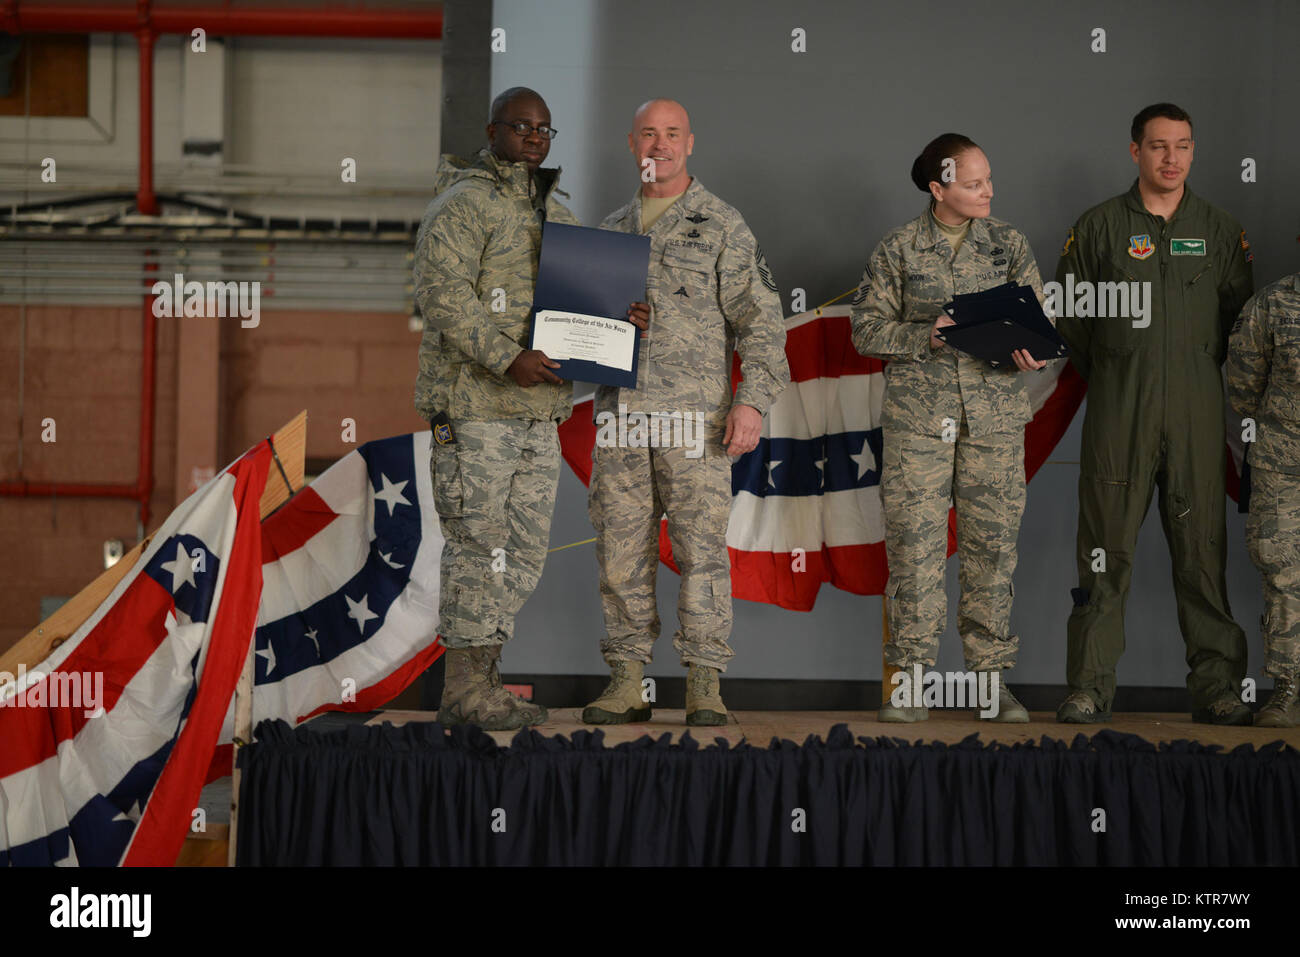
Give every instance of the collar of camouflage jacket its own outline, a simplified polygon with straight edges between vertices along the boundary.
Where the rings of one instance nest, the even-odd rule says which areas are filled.
[[[928,250],[937,245],[942,238],[946,243],[946,238],[934,222],[931,213],[931,207],[928,203],[920,219],[914,246],[919,251]],[[974,242],[983,247],[991,246],[991,241],[985,219],[972,219],[965,242]]]
[[[482,178],[490,180],[507,188],[517,190],[526,196],[530,195],[530,175],[526,162],[509,163],[499,158],[489,148],[483,148],[471,160],[451,154],[442,154],[435,178],[435,195],[457,182],[472,178]],[[569,195],[556,187],[562,170],[557,168],[539,168],[535,174],[544,198],[553,192],[561,196]]]
[[[673,204],[661,215],[652,228],[658,227],[662,224],[671,225],[690,208],[690,204],[699,200],[705,191],[697,177],[692,176],[691,181],[687,188]],[[629,206],[629,211],[634,225],[638,233],[644,233],[642,214],[642,195],[641,188],[639,185]]]
[[[1146,208],[1140,190],[1140,180],[1135,178],[1129,190],[1125,195],[1125,203],[1132,210],[1150,217],[1156,216]],[[1166,222],[1172,223],[1191,206],[1194,195],[1189,184],[1184,181],[1184,192],[1178,206]]]

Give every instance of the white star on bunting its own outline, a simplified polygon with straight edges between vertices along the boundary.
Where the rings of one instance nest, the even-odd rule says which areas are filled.
[[[359,601],[353,601],[348,595],[344,596],[349,608],[347,617],[352,618],[358,623],[359,632],[364,633],[365,623],[371,619],[376,619],[380,616],[368,609],[368,593]]]
[[[191,556],[187,553],[183,543],[177,542],[177,555],[172,561],[162,563],[161,568],[166,571],[171,573],[173,580],[171,589],[174,595],[182,585],[187,583],[196,587],[193,565]]]
[[[273,647],[268,643],[267,648],[257,650],[256,655],[264,658],[267,663],[266,674],[268,678],[276,667],[276,656]]]
[[[862,449],[858,454],[852,455],[849,457],[856,462],[858,466],[858,471],[857,480],[861,481],[864,475],[869,471],[875,468],[876,463],[874,452],[871,451],[866,437],[864,435]]]
[[[393,513],[396,505],[404,504],[411,505],[402,493],[402,489],[408,484],[407,480],[394,484],[387,477],[381,473],[382,489],[375,493],[375,499],[383,502],[388,505],[390,517]]]

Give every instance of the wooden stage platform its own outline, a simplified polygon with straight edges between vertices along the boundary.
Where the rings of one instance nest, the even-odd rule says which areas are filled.
[[[956,743],[976,733],[983,742],[1015,743],[1040,741],[1043,736],[1069,742],[1079,734],[1089,737],[1104,730],[1137,735],[1154,744],[1185,739],[1230,749],[1245,743],[1257,747],[1279,740],[1300,749],[1300,729],[1281,729],[1215,726],[1193,722],[1187,713],[1117,713],[1110,722],[1091,725],[1057,724],[1053,713],[1034,712],[1026,724],[998,724],[979,720],[973,711],[932,712],[928,721],[914,724],[881,723],[875,719],[875,711],[761,711],[731,712],[726,726],[687,728],[683,709],[656,709],[652,721],[614,726],[592,726],[581,721],[581,709],[551,709],[549,721],[535,730],[546,736],[569,735],[577,731],[603,731],[608,746],[650,735],[657,738],[668,732],[675,742],[683,731],[690,730],[692,738],[705,745],[720,737],[734,744],[746,739],[750,745],[766,746],[773,737],[800,743],[810,735],[824,737],[835,724],[846,723],[854,736],[896,738],[908,741]],[[373,725],[436,721],[436,711],[392,711],[377,712],[364,723]],[[498,744],[508,745],[517,731],[489,733]]]

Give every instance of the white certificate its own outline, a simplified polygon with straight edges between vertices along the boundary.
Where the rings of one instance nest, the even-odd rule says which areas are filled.
[[[637,343],[638,327],[628,321],[556,310],[539,310],[536,314],[531,348],[542,351],[551,359],[559,361],[573,359],[589,361],[627,372],[632,369]]]

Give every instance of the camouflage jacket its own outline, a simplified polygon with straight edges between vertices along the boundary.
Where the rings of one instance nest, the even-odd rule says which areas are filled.
[[[426,210],[417,237],[414,266],[415,297],[424,319],[415,396],[416,409],[427,419],[444,410],[453,420],[514,418],[563,421],[571,413],[572,389],[569,383],[520,387],[505,371],[528,343],[531,311],[544,220],[577,225],[577,218],[556,199],[559,169],[540,169],[533,178],[524,163],[508,164],[484,148],[472,162],[444,154],[435,179],[435,197]]]
[[[1252,466],[1293,475],[1300,474],[1300,277],[1299,273],[1268,285],[1246,303],[1231,333],[1226,366],[1229,398],[1234,408],[1243,416],[1256,419],[1255,441],[1249,448],[1248,460]]]
[[[1019,429],[1032,417],[1025,378],[1014,366],[1002,370],[948,347],[931,350],[930,329],[955,294],[976,292],[1011,281],[1032,287],[1043,300],[1042,281],[1026,237],[1008,224],[994,218],[974,219],[955,259],[950,243],[934,223],[928,206],[921,216],[887,234],[876,247],[863,274],[851,311],[853,344],[861,354],[888,360],[882,423],[924,435],[941,436],[946,418],[959,425],[964,410],[972,436]]]
[[[645,300],[652,306],[648,333],[640,340],[637,390],[633,393],[602,385],[597,392],[594,410],[616,413],[620,401],[632,410],[650,414],[701,413],[707,429],[721,431],[733,403],[751,406],[763,414],[789,381],[783,313],[776,287],[758,244],[738,211],[711,193],[694,177],[684,194],[656,220],[649,232],[651,248]],[[601,228],[642,235],[640,189],[629,203],[607,216]],[[740,354],[743,378],[733,398],[730,385],[733,349]]]

